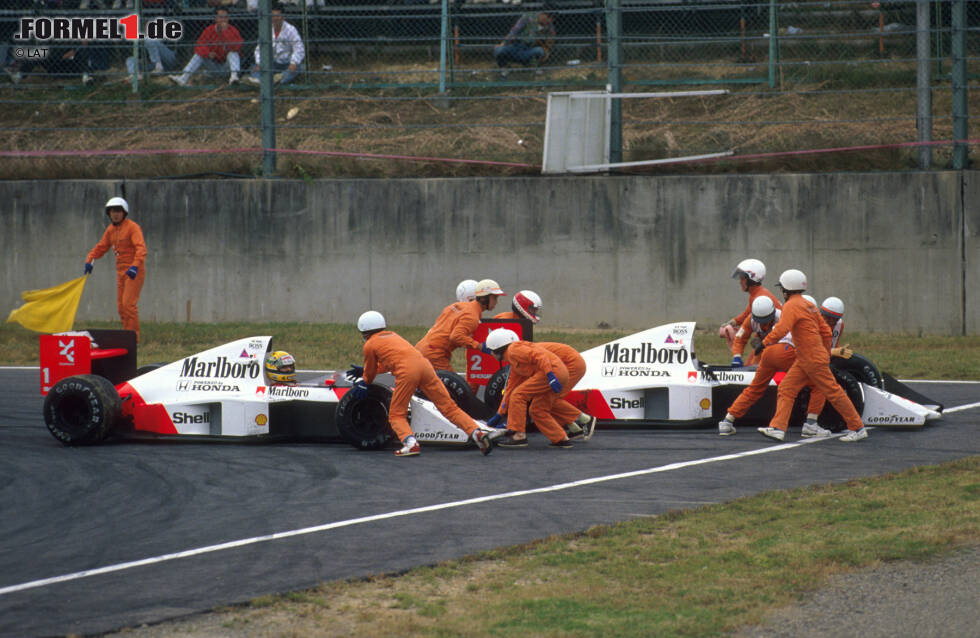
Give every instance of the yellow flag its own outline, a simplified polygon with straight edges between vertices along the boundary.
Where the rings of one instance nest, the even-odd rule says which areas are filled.
[[[68,331],[72,328],[87,276],[83,276],[50,288],[22,292],[21,296],[26,303],[10,312],[6,322],[16,322],[28,329],[43,333],[52,333]]]

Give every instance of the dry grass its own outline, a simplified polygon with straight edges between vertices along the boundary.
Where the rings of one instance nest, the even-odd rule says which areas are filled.
[[[0,166],[0,179],[124,177],[128,178],[208,173],[257,174],[261,167],[259,153],[226,151],[261,147],[260,108],[257,90],[247,86],[178,88],[161,78],[153,79],[137,98],[118,78],[91,88],[63,88],[45,84],[42,78],[32,78],[3,105],[0,124],[10,129],[3,150],[29,151],[171,149],[213,149],[222,153],[111,157],[56,157],[7,159]],[[867,69],[789,67],[774,91],[764,84],[732,85],[732,95],[719,97],[624,101],[624,161],[707,153],[733,149],[740,155],[907,142],[916,140],[914,92],[854,92],[849,89],[914,85],[914,69],[899,63]],[[333,86],[326,88],[290,87],[277,93],[277,145],[280,149],[458,158],[539,165],[543,146],[546,94],[539,88],[477,87],[455,89],[447,102],[422,89],[358,89]],[[280,175],[301,178],[347,176],[385,177],[537,174],[539,169],[460,164],[281,154],[278,166]],[[642,170],[660,173],[859,170],[895,170],[915,167],[915,149],[889,149],[670,166]],[[386,75],[342,75],[347,79],[432,82],[435,77],[417,62],[385,66]],[[549,70],[543,78],[568,84],[546,90],[564,90],[604,80],[601,66]],[[951,96],[947,87],[934,89],[934,140],[951,138]],[[457,72],[457,80],[474,83],[500,80],[490,68],[473,68]],[[726,67],[684,68],[684,73],[701,77],[724,76]],[[948,147],[934,150],[935,164],[941,167],[950,161]],[[533,73],[517,69],[507,80],[534,81]],[[627,76],[650,76],[652,67],[628,69]],[[667,66],[656,77],[665,81],[679,71]],[[980,110],[980,96],[974,91],[969,110]],[[299,112],[287,121],[286,113],[295,106]],[[718,88],[721,84],[677,89]],[[330,77],[314,76],[316,82],[330,81]]]

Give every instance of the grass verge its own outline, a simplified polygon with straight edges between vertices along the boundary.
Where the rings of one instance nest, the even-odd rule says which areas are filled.
[[[716,635],[763,621],[767,613],[800,600],[832,576],[897,560],[922,560],[942,552],[980,542],[980,457],[969,458],[870,479],[760,494],[731,502],[591,529],[412,570],[404,574],[324,584],[314,589],[263,598],[205,615],[145,629],[154,635],[279,637],[372,636],[468,637],[531,636],[695,636]],[[141,631],[127,630],[126,635],[139,638]]]
[[[295,356],[301,369],[345,369],[350,362],[360,362],[362,341],[354,326],[336,324],[288,323],[227,323],[215,324],[144,322],[141,327],[142,342],[139,351],[139,364],[169,362],[238,338],[259,335],[274,335],[274,347],[287,350]],[[891,335],[848,333],[845,339],[858,352],[873,361],[882,369],[899,378],[920,378],[980,380],[980,335],[966,337]],[[0,365],[37,365],[38,350],[37,334],[13,324],[0,324]],[[536,330],[536,340],[564,342],[581,351],[629,334],[625,330],[563,329],[540,329]],[[721,339],[705,329],[696,333],[695,348],[700,360],[711,363],[725,363],[731,359]],[[423,336],[427,328],[418,326],[393,326],[394,330],[413,343]],[[86,322],[85,328],[119,328],[118,322]],[[454,360],[454,369],[464,370],[463,353],[458,351]]]

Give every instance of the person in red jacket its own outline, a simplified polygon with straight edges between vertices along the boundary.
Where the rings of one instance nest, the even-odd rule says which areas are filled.
[[[780,321],[763,340],[763,346],[767,347],[774,344],[791,332],[796,346],[796,360],[780,384],[777,394],[777,408],[769,426],[757,428],[763,435],[780,441],[784,440],[790,415],[797,395],[806,385],[811,385],[825,397],[843,418],[850,431],[840,439],[844,442],[855,442],[867,438],[868,434],[855,408],[847,396],[837,383],[829,367],[831,334],[830,328],[820,316],[817,308],[801,297],[807,286],[805,274],[794,268],[782,273],[779,280],[785,300]]]
[[[392,331],[386,329],[386,321],[378,311],[367,311],[359,317],[357,324],[364,340],[363,352],[365,365],[352,367],[347,373],[348,378],[359,378],[351,390],[355,399],[367,397],[368,385],[373,382],[377,374],[390,371],[396,379],[388,414],[389,423],[403,446],[395,452],[395,456],[412,456],[420,454],[420,446],[414,435],[407,418],[407,411],[410,400],[416,390],[420,388],[442,414],[454,424],[466,432],[484,455],[489,454],[492,449],[490,438],[452,399],[430,363],[406,340]]]
[[[554,416],[555,403],[562,391],[570,385],[568,371],[560,357],[538,344],[520,340],[516,333],[505,328],[498,328],[487,336],[486,346],[499,361],[508,363],[512,367],[504,391],[498,415],[507,415],[507,431],[505,437],[498,439],[497,445],[504,447],[527,447],[526,419],[529,412],[538,429],[550,440],[552,448],[568,448],[573,447],[565,432]],[[492,418],[488,423],[492,428],[495,424]]]
[[[140,329],[138,313],[138,301],[145,278],[145,261],[147,253],[145,241],[140,226],[128,218],[129,206],[126,200],[120,197],[113,197],[106,202],[105,211],[111,222],[100,240],[87,255],[84,266],[84,275],[93,271],[93,262],[104,255],[111,247],[116,258],[117,300],[117,309],[124,329],[135,331],[139,343]]]
[[[732,274],[732,278],[738,278],[741,289],[749,295],[748,304],[742,312],[719,327],[719,336],[726,339],[733,356],[732,364],[742,366],[742,354],[745,344],[743,340],[741,349],[735,350],[735,340],[742,336],[741,331],[736,332],[747,318],[751,316],[751,308],[753,301],[761,295],[769,297],[774,303],[777,309],[781,308],[781,303],[772,293],[761,285],[766,273],[765,265],[759,259],[745,259],[739,263]],[[758,362],[754,353],[747,358],[747,364],[752,364]]]
[[[175,83],[181,86],[187,86],[193,76],[203,64],[211,72],[230,71],[229,84],[237,84],[240,79],[241,64],[239,51],[242,45],[242,38],[238,30],[230,24],[228,10],[220,7],[216,13],[215,22],[204,30],[198,38],[192,57],[185,67],[182,74],[167,76]]]

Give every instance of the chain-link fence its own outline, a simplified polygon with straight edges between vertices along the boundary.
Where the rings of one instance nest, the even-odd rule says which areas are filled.
[[[301,55],[280,35],[274,40],[276,120],[262,122],[255,64],[259,18],[257,0],[110,0],[0,0],[0,53],[9,82],[0,92],[4,107],[3,125],[16,149],[143,147],[153,149],[252,149],[262,146],[261,127],[276,126],[278,148],[317,152],[466,157],[524,165],[536,164],[544,121],[544,91],[604,88],[620,78],[618,88],[687,86],[724,87],[734,92],[724,100],[623,104],[623,154],[667,154],[732,147],[755,152],[843,144],[854,135],[836,124],[872,124],[876,133],[859,137],[868,144],[914,139],[917,68],[915,1],[822,0],[737,2],[726,0],[569,0],[549,2],[360,2],[348,5],[318,0],[282,5],[284,20],[302,43]],[[172,22],[181,26],[179,39],[17,40],[25,18],[123,18],[138,13],[141,27]],[[930,63],[937,139],[949,139],[954,0],[929,2]],[[980,2],[965,3],[965,58],[974,79],[980,57]],[[366,171],[338,155],[318,163],[310,173]],[[252,161],[200,159],[201,170],[223,164],[231,172],[255,171]],[[873,114],[876,100],[902,111]],[[155,169],[181,172],[176,158]]]

